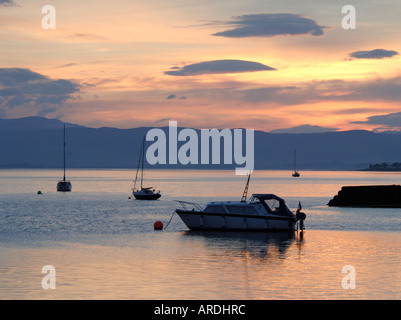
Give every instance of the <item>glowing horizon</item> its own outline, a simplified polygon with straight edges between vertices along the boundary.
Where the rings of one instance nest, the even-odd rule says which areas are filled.
[[[401,26],[396,13],[397,4],[396,0],[387,0],[380,5],[372,5],[360,0],[354,1],[357,26],[355,30],[342,29],[342,6],[329,2],[313,1],[302,5],[293,0],[281,1],[238,1],[204,2],[173,0],[168,2],[153,0],[145,3],[116,0],[111,4],[105,1],[87,2],[53,0],[51,4],[56,10],[57,26],[55,30],[42,30],[41,4],[26,0],[0,1],[0,38],[2,42],[0,73],[0,118],[14,118],[38,115],[93,127],[110,126],[121,128],[166,126],[169,119],[178,121],[181,126],[197,128],[245,128],[267,131],[304,125],[318,126],[340,130],[362,129],[371,130],[401,130],[401,70],[399,66],[401,47],[394,41],[397,28]]]

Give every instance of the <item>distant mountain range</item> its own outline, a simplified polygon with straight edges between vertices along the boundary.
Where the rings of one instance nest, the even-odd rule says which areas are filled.
[[[292,170],[294,165],[294,150],[297,150],[297,169],[302,170],[355,170],[368,168],[371,163],[391,163],[401,161],[401,134],[376,133],[368,131],[357,131],[302,133],[272,133],[260,131],[255,131],[255,169],[279,169]],[[63,122],[55,119],[48,119],[40,117],[28,117],[19,119],[0,119],[0,167],[39,168],[62,168],[62,156]],[[74,168],[137,168],[142,138],[151,128],[144,127],[131,129],[103,128],[92,128],[71,124],[66,124],[67,132],[67,167]],[[231,169],[239,166],[235,163],[231,165],[163,165],[147,166],[152,168],[217,169]],[[167,133],[169,127],[161,128]]]
[[[276,129],[269,132],[272,133],[317,133],[334,132],[338,130],[335,128],[326,128],[318,126],[304,125],[299,126],[285,129]]]

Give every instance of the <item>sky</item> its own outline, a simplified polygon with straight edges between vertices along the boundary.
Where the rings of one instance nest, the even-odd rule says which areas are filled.
[[[268,131],[297,127],[316,131],[367,130],[381,131],[401,130],[401,44],[399,40],[401,5],[399,0],[354,0],[349,2],[326,0],[218,0],[113,0],[79,0],[0,0],[0,118],[17,118],[29,116],[41,116],[92,127],[109,127],[126,128],[167,126],[169,120],[177,121],[180,127],[203,128],[243,128]],[[355,9],[355,29],[343,28],[343,19],[349,22],[349,12],[342,13],[343,6],[351,4]],[[55,29],[43,28],[42,20],[48,21],[50,11],[41,11],[46,4],[55,8]]]

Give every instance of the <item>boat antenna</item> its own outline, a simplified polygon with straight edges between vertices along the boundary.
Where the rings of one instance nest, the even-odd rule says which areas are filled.
[[[247,182],[245,187],[243,193],[242,197],[241,202],[246,202],[246,201],[249,185],[251,173],[249,173],[248,176]]]

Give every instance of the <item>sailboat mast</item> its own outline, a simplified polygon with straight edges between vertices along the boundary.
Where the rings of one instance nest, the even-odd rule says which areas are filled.
[[[66,169],[66,157],[65,150],[66,146],[65,137],[65,125],[64,123],[63,138],[63,160],[64,172],[63,181],[66,181],[66,173],[65,175]]]
[[[141,178],[140,176],[141,182],[141,190],[143,186],[143,165],[144,149],[144,145],[145,137],[143,137],[143,139],[140,152],[138,164],[136,175],[134,182],[134,189],[135,189],[138,178],[138,174],[141,167]]]
[[[296,164],[296,149],[294,152],[294,165],[295,173],[297,171]]]
[[[142,160],[141,158],[142,162],[141,175],[141,190],[143,187],[143,177],[144,161],[144,149],[145,139],[145,135],[143,138],[142,147],[142,151],[141,149],[142,153],[141,156]]]

